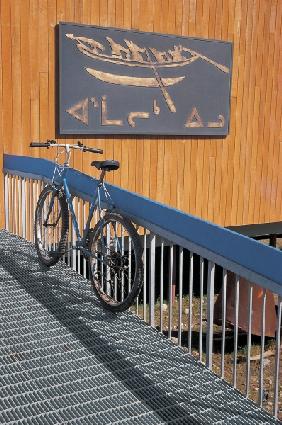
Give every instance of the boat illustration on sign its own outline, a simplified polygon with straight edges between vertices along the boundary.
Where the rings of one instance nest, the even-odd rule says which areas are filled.
[[[83,54],[93,59],[108,63],[137,68],[147,68],[152,70],[153,77],[141,77],[116,74],[97,70],[89,67],[85,68],[88,73],[97,79],[106,83],[115,84],[125,86],[131,86],[153,88],[158,88],[160,89],[168,107],[171,112],[175,113],[176,109],[175,105],[166,87],[175,85],[184,80],[187,76],[163,77],[160,74],[160,70],[169,68],[174,69],[180,68],[189,65],[197,60],[203,60],[217,68],[219,71],[229,74],[229,68],[191,49],[181,45],[174,45],[172,49],[165,51],[160,51],[152,47],[141,47],[129,40],[124,39],[124,43],[126,47],[116,42],[111,37],[106,37],[112,54],[107,54],[104,45],[93,39],[81,36],[76,36],[72,34],[66,34],[66,37],[76,42],[77,49]]]

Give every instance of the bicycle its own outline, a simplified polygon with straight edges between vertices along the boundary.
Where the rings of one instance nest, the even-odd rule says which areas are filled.
[[[101,171],[97,187],[90,202],[89,213],[85,227],[81,235],[73,204],[73,199],[68,186],[68,171],[70,167],[71,150],[77,150],[99,154],[104,152],[100,149],[87,147],[80,142],[76,144],[60,144],[53,140],[48,140],[44,142],[30,142],[30,147],[50,148],[55,147],[57,151],[52,181],[44,187],[40,195],[36,206],[34,227],[35,237],[35,246],[41,263],[49,267],[57,263],[67,250],[69,226],[70,217],[77,239],[74,249],[80,250],[89,263],[90,279],[95,292],[105,307],[114,311],[123,311],[130,307],[140,292],[143,282],[143,274],[142,247],[139,235],[131,222],[124,216],[117,212],[104,182],[105,173],[118,169],[120,165],[118,161],[111,160],[99,161],[92,161],[91,165]],[[102,191],[110,206],[107,210],[101,208],[101,197]],[[93,229],[89,227],[96,210],[99,218]],[[63,152],[65,156],[63,165],[59,163],[59,157]]]

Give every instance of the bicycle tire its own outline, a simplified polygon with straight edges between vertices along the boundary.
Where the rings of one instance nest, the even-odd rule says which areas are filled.
[[[139,294],[143,284],[143,272],[142,249],[140,238],[133,225],[128,219],[117,213],[113,212],[107,212],[103,218],[97,223],[89,238],[89,249],[90,253],[89,262],[90,279],[95,292],[105,308],[116,312],[128,309],[133,303],[135,299]],[[113,234],[114,236],[113,240],[109,240]],[[102,271],[105,266],[105,272]],[[105,245],[105,238],[107,240]]]
[[[69,212],[65,196],[63,192],[53,186],[49,185],[44,187],[39,197],[36,208],[35,213],[34,234],[35,232],[35,246],[40,262],[47,266],[51,266],[57,263],[63,254],[64,254],[68,238],[69,220]],[[52,209],[48,210],[52,199],[53,199]],[[51,237],[49,229],[52,229],[53,237],[51,241]],[[42,217],[44,217],[45,224],[42,223]],[[46,210],[48,216],[46,221]],[[44,227],[44,237],[42,236]]]

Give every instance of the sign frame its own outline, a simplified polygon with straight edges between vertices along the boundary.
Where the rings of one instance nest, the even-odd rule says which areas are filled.
[[[230,118],[233,44],[227,41],[215,40],[174,35],[64,22],[59,22],[59,68],[58,131],[59,135],[108,136],[112,135],[141,136],[151,136],[224,137],[229,134]],[[152,38],[154,42],[149,48],[142,46],[142,38],[146,42]],[[188,88],[187,97],[183,93],[184,82]],[[140,103],[140,107],[133,105],[136,98]],[[166,41],[165,50],[162,49],[162,40]],[[185,68],[190,70],[194,67],[194,71],[187,74]],[[138,70],[137,75],[133,70],[136,63]],[[203,96],[205,91],[205,98],[197,97],[198,93]],[[120,73],[122,68],[127,68],[126,72]],[[181,59],[187,62],[182,66]],[[196,50],[198,44],[202,51]],[[202,85],[197,81],[203,79]],[[220,51],[223,46],[226,52]],[[226,55],[225,62],[221,59]],[[161,46],[157,44],[159,38]],[[90,38],[92,30],[94,35]],[[168,51],[167,46],[172,46]],[[92,66],[99,62],[98,66]]]

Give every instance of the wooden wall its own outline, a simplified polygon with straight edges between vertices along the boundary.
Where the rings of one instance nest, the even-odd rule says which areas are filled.
[[[225,139],[146,138],[130,139],[119,137],[107,139],[90,139],[87,144],[105,149],[105,158],[112,158],[122,161],[121,170],[108,177],[110,182],[222,225],[232,225],[282,220],[282,133],[281,129],[282,77],[282,18],[282,0],[0,0],[0,133],[1,137],[0,154],[1,162],[3,152],[22,155],[49,156],[52,152],[28,149],[29,141],[55,138],[55,25],[60,21],[73,22],[232,41],[234,45],[234,57],[231,104],[231,134]],[[93,173],[89,166],[92,155],[78,153],[74,159],[73,166],[87,173]],[[3,196],[0,202],[3,223]],[[0,190],[3,194],[2,180]]]

